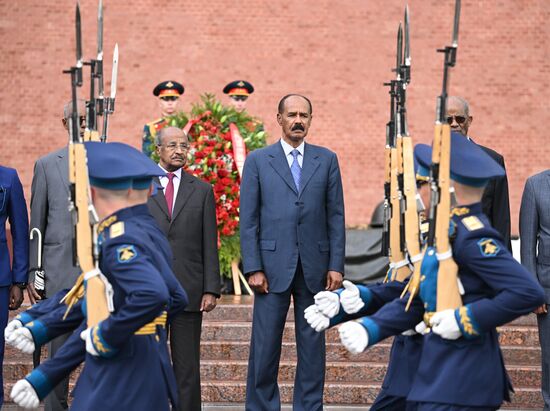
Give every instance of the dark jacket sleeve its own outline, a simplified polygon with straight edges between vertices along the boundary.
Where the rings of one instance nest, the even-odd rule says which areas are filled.
[[[28,239],[29,231],[28,214],[22,186],[16,171],[14,173],[12,184],[12,191],[9,197],[8,212],[11,233],[13,241],[13,254],[12,277],[12,283],[20,283],[28,281],[29,249],[29,244]]]
[[[334,153],[329,172],[329,179],[328,184],[326,205],[327,211],[327,221],[330,245],[330,257],[328,269],[334,271],[344,274],[345,240],[345,229],[344,206],[343,190],[341,176],[337,157]]]
[[[216,207],[215,201],[212,188],[208,187],[204,202],[203,217],[203,243],[204,281],[203,293],[207,293],[220,296],[220,273],[217,240],[217,230]]]
[[[528,179],[526,182],[521,201],[519,225],[520,235],[520,248],[521,262],[527,270],[536,276],[536,258],[539,218],[537,208],[534,188],[532,183],[532,179]]]

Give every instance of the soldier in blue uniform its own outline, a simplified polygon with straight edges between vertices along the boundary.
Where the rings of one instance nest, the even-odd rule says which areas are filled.
[[[409,408],[421,411],[486,411],[498,409],[504,400],[509,400],[510,381],[505,369],[496,328],[530,312],[544,301],[543,290],[511,255],[498,232],[491,227],[487,217],[482,213],[481,202],[484,187],[491,178],[502,176],[505,171],[477,146],[453,131],[451,135],[451,177],[460,206],[453,209],[451,224],[453,257],[459,268],[459,279],[464,292],[462,296],[463,306],[455,310],[450,309],[435,313],[436,287],[433,267],[426,266],[427,258],[423,261],[420,293],[409,310],[405,312],[406,298],[396,300],[377,311],[374,315],[343,324],[339,330],[342,343],[352,352],[359,352],[391,335],[395,335],[411,328],[424,318],[429,319],[430,332],[424,338],[420,360],[407,400]],[[416,150],[419,162],[426,168],[431,164],[431,147],[423,145]]]
[[[333,292],[321,292],[316,295],[316,305],[310,307],[305,311],[306,318],[312,327],[318,331],[337,325],[349,320],[374,313],[384,305],[400,297],[408,281],[403,282],[393,281],[387,283],[367,286],[361,285],[354,285],[348,281],[344,281],[344,288]],[[411,329],[401,334],[397,334],[392,345],[387,371],[380,392],[371,406],[371,411],[380,410],[403,410],[407,409],[406,399],[410,390],[414,376],[418,367],[422,346],[422,335]],[[427,200],[426,195],[429,170],[419,164],[415,157],[415,164],[417,188],[423,202]],[[423,224],[422,235],[427,231],[427,227]],[[420,216],[423,222],[423,211]],[[336,311],[337,315],[332,316]]]
[[[155,137],[160,130],[168,125],[167,117],[176,114],[180,96],[183,95],[185,90],[183,85],[175,81],[168,80],[160,83],[154,88],[153,93],[154,96],[158,97],[160,112],[161,110],[161,117],[146,124],[144,127],[142,139],[142,152],[149,157],[154,153],[156,148]]]
[[[72,409],[79,410],[115,409],[120,410],[147,409],[169,410],[169,399],[176,403],[175,382],[167,350],[165,325],[167,316],[183,308],[187,300],[186,295],[171,271],[171,253],[165,237],[158,228],[145,203],[151,186],[152,177],[159,174],[159,169],[137,150],[120,143],[86,143],[93,203],[103,220],[99,227],[100,259],[99,268],[114,289],[113,311],[107,319],[88,329],[84,321],[51,362],[46,362],[14,386],[12,393],[13,400],[23,406],[37,406],[39,400],[54,386],[56,381],[75,367],[85,358],[85,366],[75,389]],[[47,315],[26,325],[35,336],[47,335],[50,327],[43,320]],[[70,311],[76,313],[86,308],[81,299]]]

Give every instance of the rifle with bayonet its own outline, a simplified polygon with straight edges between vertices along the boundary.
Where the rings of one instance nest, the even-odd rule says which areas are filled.
[[[396,80],[394,81],[395,87],[395,101],[394,134],[392,140],[393,143],[390,149],[390,193],[391,215],[389,223],[390,261],[390,271],[391,275],[388,276],[390,280],[403,281],[411,274],[409,262],[406,256],[405,231],[405,206],[403,194],[403,174],[401,125],[402,107],[401,96],[404,85],[401,76],[401,67],[403,63],[403,28],[400,23],[398,30],[397,37]]]
[[[76,11],[76,54],[77,64],[64,72],[71,76],[72,115],[70,119],[70,136],[68,149],[69,157],[69,175],[70,188],[69,209],[75,229],[73,236],[73,258],[83,273],[92,272],[97,266],[98,259],[97,234],[95,228],[98,218],[91,200],[87,164],[86,151],[80,129],[78,110],[78,88],[82,86],[82,60],[80,10],[77,2]],[[104,282],[96,276],[87,280],[86,291],[87,321],[89,327],[95,325],[107,317],[109,313]]]
[[[432,163],[430,169],[430,191],[429,226],[427,242],[422,264],[422,276],[432,283],[436,281],[436,287],[431,287],[437,296],[425,295],[422,300],[429,301],[425,316],[426,324],[433,311],[441,311],[447,309],[455,309],[463,305],[459,288],[458,267],[452,257],[452,250],[449,239],[449,229],[451,208],[452,190],[450,183],[450,126],[446,120],[446,110],[447,92],[449,80],[449,69],[455,66],[458,43],[458,35],[461,0],[455,0],[455,10],[452,45],[436,51],[444,54],[444,63],[442,91],[437,101],[436,118],[432,148]],[[411,287],[411,300],[419,288],[421,273],[414,274]]]
[[[90,97],[86,104],[86,127],[84,135],[84,141],[99,141],[98,122],[98,116],[103,114],[104,85],[103,84],[103,11],[102,0],[100,0],[98,8],[97,31],[97,57],[83,64],[90,66]],[[96,80],[98,85],[98,96],[95,95],[95,90]]]

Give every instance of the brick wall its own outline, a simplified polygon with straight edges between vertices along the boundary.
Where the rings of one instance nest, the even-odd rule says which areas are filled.
[[[251,81],[257,90],[249,104],[250,112],[264,119],[273,142],[280,134],[275,118],[277,100],[289,91],[310,95],[314,105],[314,121],[308,141],[329,147],[338,153],[344,179],[347,221],[350,226],[368,223],[372,208],[382,195],[382,158],[388,109],[387,91],[381,84],[390,78],[390,67],[394,62],[395,34],[405,1],[328,0],[248,0],[236,2],[227,0],[193,1],[137,0],[129,2],[105,0],[105,68],[110,78],[111,54],[115,41],[120,46],[119,90],[116,113],[111,122],[111,140],[121,140],[139,147],[142,125],[159,115],[151,90],[158,81],[171,78],[183,82],[187,90],[182,102],[185,109],[204,91],[219,93],[227,81],[242,77]],[[477,142],[494,148],[505,156],[510,182],[513,230],[517,234],[517,218],[524,181],[528,176],[549,167],[546,130],[550,114],[546,101],[547,83],[550,76],[550,3],[546,0],[463,0],[458,61],[451,78],[450,92],[470,99],[474,121],[470,132]],[[18,168],[29,200],[33,163],[38,157],[67,143],[60,121],[62,106],[69,98],[69,78],[60,72],[74,63],[74,1],[54,1],[22,0],[0,3],[0,33],[3,62],[0,66],[0,164]],[[417,143],[431,141],[436,96],[440,92],[442,57],[434,49],[450,43],[454,2],[450,0],[411,0],[412,83],[409,89],[410,132]],[[90,58],[95,53],[96,0],[81,0],[85,57]]]

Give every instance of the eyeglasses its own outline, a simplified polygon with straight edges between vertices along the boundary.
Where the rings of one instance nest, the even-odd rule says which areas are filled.
[[[173,143],[169,143],[171,144],[164,145],[160,145],[161,147],[165,147],[167,150],[174,151],[178,148],[179,148],[183,151],[184,151],[188,150],[190,146],[189,143],[179,143],[181,144]]]
[[[462,124],[466,121],[466,117],[464,116],[448,116],[447,118],[447,122],[450,126],[453,122],[453,118],[458,124]]]
[[[160,97],[161,100],[166,101],[174,101],[178,100],[179,97],[177,96],[164,96]]]
[[[248,97],[249,96],[237,95],[232,95],[234,96],[230,96],[233,100],[238,101],[246,101]]]

